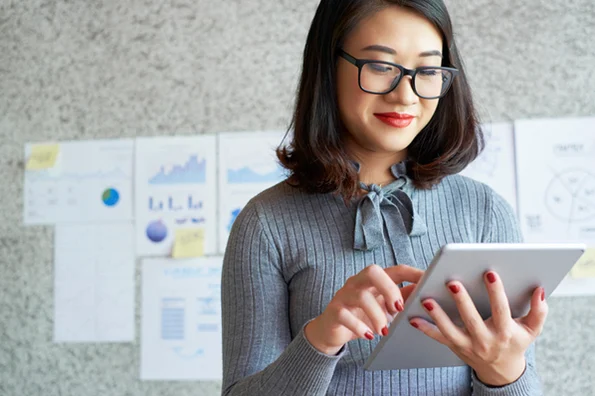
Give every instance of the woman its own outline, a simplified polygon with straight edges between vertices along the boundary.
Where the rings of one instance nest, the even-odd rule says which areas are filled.
[[[484,277],[493,309],[493,317],[484,323],[460,282],[446,284],[464,320],[465,328],[456,327],[433,299],[422,302],[436,325],[414,318],[410,325],[452,349],[468,366],[459,367],[368,372],[361,368],[394,315],[403,310],[403,303],[438,249],[447,242],[519,242],[521,238],[511,207],[487,186],[457,175],[478,153],[483,145],[469,88],[455,44],[449,15],[442,0],[322,0],[314,17],[305,48],[302,74],[292,126],[294,133],[290,146],[277,152],[281,162],[291,172],[288,180],[258,195],[244,208],[234,225],[226,251],[222,283],[224,367],[223,395],[411,395],[533,395],[541,393],[534,363],[533,342],[540,332],[548,312],[542,289],[535,289],[528,316],[512,320],[500,279],[492,271]]]

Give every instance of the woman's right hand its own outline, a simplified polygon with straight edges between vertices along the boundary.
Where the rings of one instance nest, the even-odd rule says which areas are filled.
[[[345,284],[335,295],[321,315],[312,320],[304,329],[306,338],[320,352],[330,355],[334,355],[338,353],[345,343],[355,339],[362,338],[372,340],[375,334],[388,335],[387,327],[389,319],[403,310],[404,303],[424,273],[424,271],[405,265],[398,265],[384,269],[376,264],[367,267],[357,274],[349,278]],[[401,288],[397,285],[407,281],[413,284]]]

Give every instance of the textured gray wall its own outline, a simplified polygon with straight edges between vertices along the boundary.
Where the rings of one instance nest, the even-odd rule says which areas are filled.
[[[304,40],[318,0],[147,0],[115,1],[0,0],[0,216],[0,395],[214,395],[220,393],[219,383],[139,382],[139,344],[72,345],[52,344],[53,232],[50,227],[22,227],[23,145],[29,141],[200,133],[239,130],[284,128],[288,124]],[[474,91],[486,122],[534,117],[595,115],[595,5],[593,0],[498,0],[449,0],[449,4]],[[538,362],[549,395],[595,395],[595,300],[589,298],[551,299],[551,313],[538,349]]]

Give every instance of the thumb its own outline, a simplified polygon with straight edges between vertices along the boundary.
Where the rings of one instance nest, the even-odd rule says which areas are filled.
[[[401,293],[403,297],[404,301],[407,301],[410,295],[412,294],[414,290],[417,285],[415,284],[410,284],[400,289]]]
[[[540,287],[535,289],[532,296],[530,309],[527,315],[522,318],[521,321],[529,332],[535,338],[541,333],[548,313],[548,306],[545,300],[545,292],[543,288]]]
[[[399,265],[393,266],[385,269],[385,271],[394,282],[398,284],[405,282],[414,283],[418,283],[421,278],[425,272],[420,269],[406,265],[401,264]]]

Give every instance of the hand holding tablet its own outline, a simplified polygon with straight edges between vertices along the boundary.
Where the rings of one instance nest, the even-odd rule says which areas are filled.
[[[485,382],[494,385],[506,384],[518,378],[524,368],[524,352],[539,334],[547,313],[547,304],[543,301],[559,284],[585,250],[585,246],[578,244],[553,245],[549,244],[450,244],[443,247],[434,258],[428,269],[407,301],[404,311],[397,316],[390,326],[389,334],[381,340],[366,363],[365,368],[369,370],[382,370],[469,365],[476,369],[477,376]],[[486,366],[485,373],[480,372]]]

